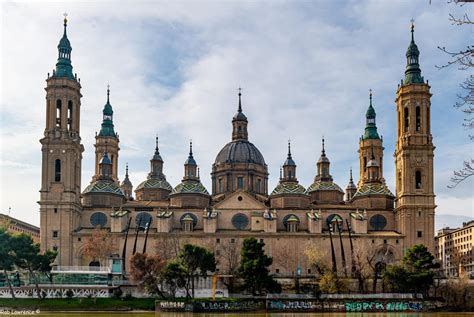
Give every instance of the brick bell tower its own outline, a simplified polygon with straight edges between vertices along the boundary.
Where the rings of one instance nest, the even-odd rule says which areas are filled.
[[[42,250],[52,249],[58,252],[55,264],[62,265],[71,265],[73,256],[71,232],[79,226],[79,215],[81,211],[81,167],[83,147],[80,136],[80,117],[81,87],[80,82],[72,72],[71,55],[72,48],[67,37],[67,21],[65,13],[64,24],[64,32],[58,46],[58,60],[52,76],[48,74],[46,90],[46,126],[43,138],[39,141],[42,145],[42,173],[40,195],[40,224],[41,246]]]
[[[405,235],[404,248],[408,248],[415,244],[424,244],[433,254],[434,250],[434,230],[435,200],[433,178],[433,169],[434,149],[430,127],[430,87],[421,75],[421,70],[419,64],[419,51],[414,39],[414,24],[411,28],[411,41],[406,54],[407,62],[405,77],[398,88],[396,97],[398,137],[395,151],[396,177],[396,206],[395,210],[398,224],[398,230]]]

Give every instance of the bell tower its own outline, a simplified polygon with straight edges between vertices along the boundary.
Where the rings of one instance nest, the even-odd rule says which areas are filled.
[[[99,133],[95,137],[96,141],[95,145],[95,174],[92,179],[93,182],[100,178],[100,171],[99,164],[102,159],[103,153],[106,152],[109,154],[112,165],[112,178],[114,182],[119,183],[118,178],[118,170],[119,142],[118,134],[114,131],[113,116],[113,110],[110,101],[110,86],[107,86],[107,101],[103,109],[103,119]]]
[[[67,37],[67,18],[65,13],[64,24],[64,32],[58,46],[58,57],[56,68],[46,81],[46,127],[44,131],[44,137],[39,141],[42,145],[42,173],[40,195],[40,224],[41,250],[53,249],[59,252],[55,262],[59,265],[72,265],[72,246],[71,233],[79,224],[79,215],[81,211],[81,167],[83,147],[80,136],[80,117],[81,89],[80,80],[72,73],[71,54],[72,48]]]
[[[435,200],[433,180],[433,167],[434,149],[430,127],[430,87],[421,75],[421,70],[419,64],[419,51],[414,39],[414,24],[411,28],[411,40],[406,55],[407,62],[405,77],[398,89],[396,95],[397,119],[397,141],[395,153],[396,177],[396,206],[395,210],[399,231],[406,236],[404,248],[410,247],[415,244],[424,244],[430,251],[434,253],[434,228]]]

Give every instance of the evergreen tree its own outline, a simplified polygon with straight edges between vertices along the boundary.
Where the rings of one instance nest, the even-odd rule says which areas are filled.
[[[437,267],[437,265],[434,260],[434,256],[429,252],[425,245],[415,245],[408,250],[402,260],[400,265],[390,265],[384,270],[383,277],[387,284],[391,286],[392,290],[396,292],[404,292],[421,293],[426,294],[434,281],[434,274],[433,269]]]
[[[269,273],[268,267],[272,264],[273,259],[265,254],[264,249],[265,244],[252,237],[253,238],[248,238],[243,241],[243,246],[241,252],[241,262],[239,270],[239,275],[244,281],[244,288],[249,291],[254,295],[260,295],[269,292],[281,292],[281,287],[279,283],[273,279],[273,278]]]
[[[178,258],[181,263],[186,270],[187,278],[188,289],[191,285],[192,296],[194,299],[194,282],[195,278],[199,276],[206,277],[208,271],[214,272],[216,268],[216,263],[215,258],[213,253],[202,247],[190,244],[185,244],[179,254]]]

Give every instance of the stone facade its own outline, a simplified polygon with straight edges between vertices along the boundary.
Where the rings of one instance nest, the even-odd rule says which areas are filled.
[[[264,242],[267,253],[275,258],[271,271],[278,274],[313,274],[312,269],[306,260],[305,249],[316,248],[331,260],[331,238],[337,262],[341,264],[345,257],[346,269],[350,267],[351,247],[373,251],[378,262],[388,262],[401,258],[405,249],[416,243],[422,243],[433,249],[434,214],[433,173],[433,146],[429,127],[430,87],[422,81],[412,82],[417,70],[412,66],[413,40],[407,53],[407,77],[397,91],[398,139],[395,153],[397,175],[396,196],[390,192],[383,176],[383,141],[377,132],[371,93],[364,134],[359,143],[360,173],[356,187],[351,177],[345,193],[333,180],[324,141],[313,184],[306,188],[299,184],[297,177],[297,166],[292,156],[290,144],[277,187],[270,191],[268,187],[268,167],[258,148],[250,142],[247,128],[248,120],[243,112],[240,92],[237,112],[232,119],[232,139],[217,155],[212,168],[212,188],[210,194],[202,184],[190,144],[189,155],[184,164],[184,176],[181,183],[173,187],[166,180],[164,163],[157,140],[147,179],[137,186],[133,198],[133,186],[128,178],[128,170],[122,183],[117,178],[117,167],[119,160],[119,140],[113,126],[113,113],[108,90],[101,131],[96,138],[96,170],[89,185],[81,192],[81,164],[83,148],[79,135],[80,101],[80,82],[72,73],[72,68],[64,70],[70,63],[70,44],[66,38],[66,22],[64,34],[59,47],[59,57],[56,71],[47,80],[46,128],[44,137],[41,141],[43,148],[42,182],[40,203],[41,221],[41,245],[43,249],[53,248],[59,251],[57,265],[88,265],[90,260],[84,257],[81,250],[87,238],[98,227],[109,231],[111,241],[118,247],[110,256],[120,258],[125,251],[125,264],[132,253],[132,245],[137,236],[137,249],[141,252],[147,235],[147,253],[160,253],[165,258],[173,257],[180,245],[189,242],[204,246],[215,252],[220,272],[228,272],[243,240],[248,237],[254,237]],[[405,108],[409,108],[409,118],[402,117]],[[408,128],[404,129],[404,120],[409,120]],[[124,247],[128,231],[128,248]]]

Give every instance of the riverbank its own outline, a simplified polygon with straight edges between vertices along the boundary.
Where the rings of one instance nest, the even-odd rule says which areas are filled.
[[[59,299],[26,299],[22,298],[17,300],[9,299],[0,299],[0,307],[14,309],[35,310],[39,309],[41,311],[133,311],[155,311],[155,298],[133,298],[127,299],[105,298],[75,298],[69,299],[65,298]]]

